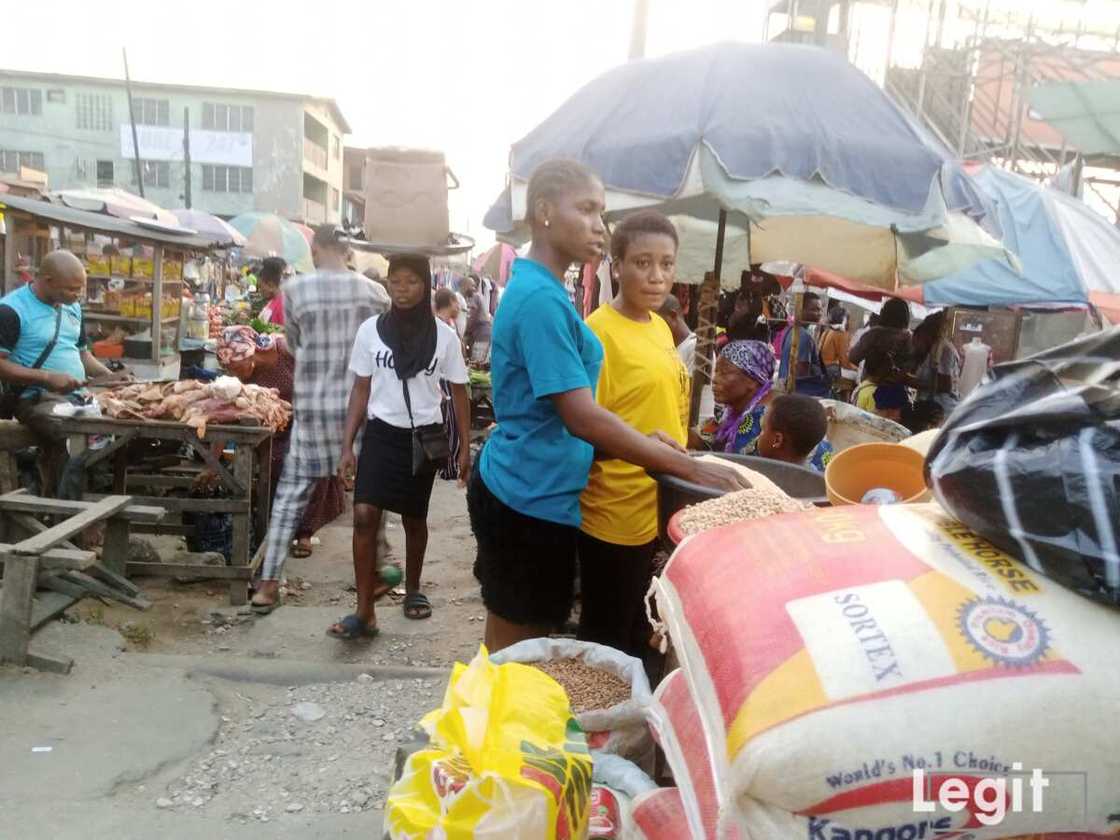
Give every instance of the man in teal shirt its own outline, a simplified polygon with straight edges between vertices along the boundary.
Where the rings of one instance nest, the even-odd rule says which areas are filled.
[[[49,487],[54,487],[60,467],[66,457],[65,436],[53,421],[55,406],[61,402],[83,403],[89,400],[83,388],[86,379],[109,376],[110,371],[88,351],[80,301],[84,292],[86,276],[82,262],[69,251],[55,251],[43,259],[37,278],[0,299],[0,379],[8,393],[19,393],[14,416],[37,436],[43,458]]]

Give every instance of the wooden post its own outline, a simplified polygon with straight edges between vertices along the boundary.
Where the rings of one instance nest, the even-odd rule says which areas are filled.
[[[786,393],[791,394],[796,393],[796,384],[801,325],[801,312],[804,296],[804,292],[796,292],[794,296],[794,317],[790,345],[789,362],[785,384]]]
[[[272,438],[270,437],[258,445],[256,453],[257,475],[254,504],[256,535],[258,543],[264,544],[269,526],[272,476],[271,471],[271,456]]]
[[[245,501],[251,503],[243,512],[232,514],[232,544],[230,564],[237,566],[247,566],[249,561],[251,506],[254,447],[244,443],[238,443],[234,458],[234,477],[244,490]],[[247,602],[247,586],[244,580],[235,579],[230,581],[229,592],[231,605],[240,606]]]
[[[22,666],[26,664],[30,637],[32,604],[38,576],[39,559],[37,555],[20,556],[7,553],[4,557],[3,591],[0,595],[0,661]]]
[[[714,270],[705,276],[701,291],[699,310],[699,321],[697,327],[697,342],[694,358],[695,362],[690,403],[689,424],[690,429],[696,425],[699,419],[700,404],[704,386],[710,383],[712,376],[711,359],[714,348],[715,334],[715,318],[719,294],[727,216],[726,210],[721,209],[719,213],[715,254]]]
[[[159,372],[161,360],[162,305],[163,285],[162,269],[163,255],[163,245],[156,244],[153,250],[152,318],[151,330],[152,342],[152,355],[156,368],[156,380],[161,378]]]

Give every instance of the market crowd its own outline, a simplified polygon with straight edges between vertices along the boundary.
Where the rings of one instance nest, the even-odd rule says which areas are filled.
[[[430,617],[433,608],[422,587],[429,504],[437,475],[463,486],[477,548],[474,570],[488,611],[484,640],[492,651],[566,626],[578,597],[577,636],[641,656],[651,640],[644,602],[659,549],[654,472],[729,491],[748,486],[737,470],[688,455],[688,449],[772,458],[821,472],[831,456],[823,398],[841,399],[917,432],[937,425],[958,399],[962,363],[939,312],[912,328],[907,303],[890,298],[868,325],[851,334],[847,309],[836,303],[826,312],[813,292],[789,299],[778,280],[755,266],[719,304],[719,334],[713,359],[697,359],[692,299],[676,277],[678,234],[670,220],[654,210],[633,212],[607,232],[604,186],[593,172],[573,161],[555,160],[540,165],[527,186],[527,220],[533,237],[526,256],[515,261],[504,290],[477,274],[436,290],[431,260],[423,254],[394,254],[384,278],[353,271],[348,232],[329,224],[316,229],[311,246],[316,271],[295,276],[281,258],[266,258],[253,273],[260,328],[237,324],[222,330],[216,352],[223,370],[242,381],[276,389],[294,408],[292,425],[273,442],[270,528],[251,606],[262,614],[277,608],[286,557],[311,554],[313,533],[339,515],[352,488],[356,609],[326,630],[344,641],[378,634],[374,604],[396,588],[384,533],[386,515],[399,515],[405,534],[402,611],[412,620]],[[111,375],[89,351],[79,301],[86,278],[81,260],[64,250],[45,257],[36,276],[0,301],[0,368],[4,408],[37,436],[50,484],[66,491],[66,444],[52,423],[58,403],[88,404],[88,386]],[[609,259],[612,298],[583,319],[564,280],[570,267]],[[473,434],[469,389],[472,368],[489,372],[495,423]],[[690,399],[697,368],[714,365],[711,410],[690,428]]]

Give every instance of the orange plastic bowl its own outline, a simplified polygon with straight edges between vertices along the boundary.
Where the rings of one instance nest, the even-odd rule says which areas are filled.
[[[837,453],[828,464],[825,475],[827,497],[833,505],[846,505],[859,504],[864,495],[871,489],[884,488],[891,490],[900,496],[902,503],[913,503],[927,500],[931,496],[924,479],[924,458],[920,453],[909,447],[897,444],[875,442],[857,445]]]

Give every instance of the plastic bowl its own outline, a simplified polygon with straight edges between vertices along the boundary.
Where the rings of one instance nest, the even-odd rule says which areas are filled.
[[[824,477],[828,499],[834,505],[858,505],[866,492],[875,488],[887,488],[899,495],[903,504],[926,501],[931,496],[924,479],[924,458],[918,451],[900,444],[880,443],[867,443],[854,446],[834,455],[827,467]]]
[[[814,470],[780,461],[758,457],[721,453],[691,452],[694,457],[707,454],[713,454],[721,458],[744,466],[766,476],[791,497],[817,503],[823,502],[826,491],[823,476]],[[664,545],[673,546],[680,542],[680,533],[670,531],[670,522],[677,512],[690,505],[724,495],[724,491],[698,485],[666,474],[650,473],[658,484],[658,515],[659,535]]]

